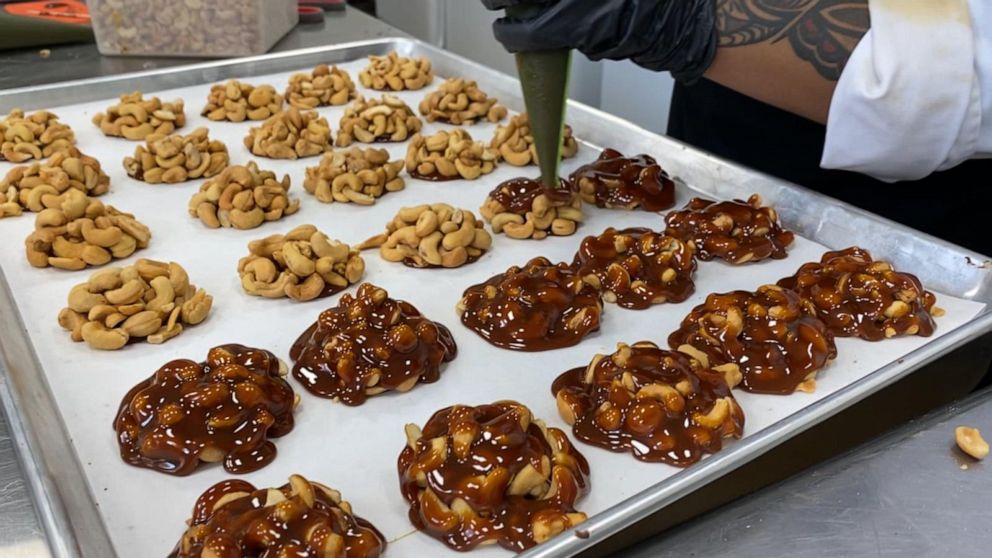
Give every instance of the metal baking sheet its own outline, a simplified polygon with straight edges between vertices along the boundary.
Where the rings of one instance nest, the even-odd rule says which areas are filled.
[[[293,382],[303,399],[294,431],[276,441],[280,454],[270,466],[243,477],[259,486],[279,485],[295,471],[340,489],[359,514],[374,522],[390,540],[389,556],[418,556],[448,551],[440,542],[412,531],[398,487],[394,462],[404,443],[403,424],[424,422],[437,409],[455,403],[477,403],[506,398],[522,401],[549,424],[569,430],[558,417],[548,386],[557,373],[585,363],[597,352],[611,352],[618,341],[664,340],[681,318],[710,292],[756,287],[789,274],[824,251],[857,243],[919,275],[947,311],[934,338],[900,338],[876,345],[846,338],[838,341],[839,358],[821,374],[816,393],[780,397],[736,393],[747,417],[745,438],[684,471],[577,443],[592,466],[592,490],[578,507],[591,515],[578,536],[571,531],[524,554],[532,557],[575,554],[674,501],[991,328],[989,276],[982,257],[795,186],[731,164],[582,105],[571,104],[568,119],[584,145],[565,171],[598,156],[598,146],[652,154],[680,180],[678,204],[697,194],[718,198],[744,197],[755,192],[777,207],[785,224],[800,235],[787,259],[734,268],[720,263],[700,263],[696,294],[685,303],[636,312],[606,305],[602,331],[573,348],[537,354],[506,351],[488,345],[461,325],[453,308],[463,289],[534,255],[568,261],[582,237],[613,225],[662,227],[659,214],[586,208],[588,218],[575,237],[519,242],[497,235],[492,251],[475,264],[456,270],[415,270],[382,261],[375,252],[366,252],[366,279],[417,305],[428,317],[449,325],[459,345],[459,357],[444,370],[440,381],[403,394],[376,397],[355,409],[314,397]],[[286,360],[291,343],[336,297],[301,304],[252,298],[241,291],[235,269],[250,240],[312,222],[334,237],[354,244],[380,231],[399,207],[440,200],[475,211],[497,181],[537,171],[506,166],[475,182],[431,183],[409,179],[405,191],[384,196],[372,207],[321,204],[302,190],[303,173],[317,158],[291,162],[257,159],[262,167],[289,174],[303,206],[298,214],[252,231],[210,230],[186,214],[186,203],[199,184],[149,185],[127,178],[120,163],[137,144],[103,137],[89,119],[116,95],[136,89],[187,102],[187,131],[204,124],[229,146],[234,164],[254,159],[241,143],[251,124],[212,123],[197,115],[211,84],[231,77],[283,87],[290,73],[322,62],[339,64],[355,76],[367,55],[396,49],[405,54],[430,56],[439,75],[468,77],[516,111],[522,107],[516,80],[415,40],[388,39],[4,92],[0,92],[0,108],[54,109],[76,132],[80,149],[100,159],[113,181],[104,201],[134,214],[154,231],[151,247],[132,256],[179,261],[195,283],[216,297],[211,318],[163,345],[136,344],[117,352],[96,352],[71,342],[55,321],[69,289],[91,273],[29,268],[21,244],[33,226],[33,215],[0,220],[0,267],[5,281],[0,293],[0,338],[7,368],[2,395],[57,556],[164,556],[179,538],[196,497],[206,488],[227,476],[220,467],[205,467],[186,478],[173,478],[121,462],[111,426],[119,400],[130,387],[173,358],[203,359],[208,348],[228,341],[267,348]],[[474,137],[488,141],[495,125],[480,124],[467,128]],[[335,130],[343,107],[320,108]],[[414,107],[427,91],[399,94]],[[476,550],[478,556],[506,555],[499,547]],[[386,145],[395,158],[404,156],[405,145]],[[427,125],[429,132],[446,126]]]

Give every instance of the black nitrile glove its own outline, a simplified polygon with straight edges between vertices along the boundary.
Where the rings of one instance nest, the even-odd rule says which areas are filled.
[[[541,11],[534,17],[523,19],[504,17],[494,23],[495,37],[511,52],[575,48],[593,60],[606,59],[629,59],[641,66],[656,71],[669,71],[680,81],[690,83],[701,77],[713,60],[717,43],[714,0],[481,0],[491,10],[503,9],[509,6],[524,4],[539,6]]]

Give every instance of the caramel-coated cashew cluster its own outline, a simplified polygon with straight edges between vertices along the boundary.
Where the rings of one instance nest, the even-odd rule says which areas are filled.
[[[260,127],[252,127],[244,140],[244,144],[254,155],[269,158],[294,160],[303,157],[315,156],[332,150],[330,126],[325,118],[321,117],[316,111],[299,110],[295,106],[270,116]]]
[[[577,194],[571,192],[565,187],[553,192],[544,187],[540,180],[521,178],[504,181],[490,192],[480,210],[480,214],[490,225],[495,233],[503,233],[513,239],[545,239],[548,235],[567,236],[574,234],[583,219],[582,200]]]
[[[285,95],[287,102],[293,107],[304,109],[312,109],[322,106],[332,106],[344,105],[350,100],[356,98],[357,94],[355,86],[347,72],[335,66],[329,67],[325,64],[320,64],[310,72],[301,72],[291,76]]]
[[[75,144],[74,132],[68,125],[60,122],[55,114],[47,111],[39,111],[26,116],[21,109],[16,108],[0,121],[0,161],[21,162],[31,159],[40,159],[50,157],[57,152],[67,150]]]
[[[276,457],[276,447],[270,439],[288,434],[294,427],[293,411],[299,400],[285,377],[288,367],[269,351],[234,344],[211,347],[204,362],[180,359],[166,363],[151,376],[133,387],[121,401],[114,425],[122,458],[127,464],[177,476],[192,474],[203,463],[221,462],[228,473],[249,473],[268,465]]]
[[[457,347],[447,327],[426,318],[409,302],[390,298],[385,290],[370,283],[363,283],[354,295],[343,294],[337,306],[323,311],[317,321],[301,334],[292,347],[290,355],[294,362],[293,375],[312,394],[354,406],[363,404],[368,398],[390,391],[407,392],[420,383],[434,383],[440,378],[441,366],[457,357]]]
[[[738,200],[718,202],[693,197],[684,209],[670,212],[665,218],[667,234],[693,244],[698,258],[705,261],[719,258],[735,265],[759,261],[767,258],[782,259],[787,256],[786,248],[794,241],[794,234],[782,228],[778,220],[777,212],[771,207],[763,207],[760,196],[754,194],[746,201]]]
[[[389,142],[402,142],[421,130],[423,123],[400,98],[390,95],[383,95],[381,99],[365,99],[361,97],[348,106],[340,122],[336,143],[340,147],[350,146],[356,140],[362,143]]]
[[[458,405],[438,410],[422,428],[410,423],[405,428],[407,443],[397,460],[402,494],[410,504],[409,516],[415,527],[458,551],[467,551],[481,545],[496,544],[515,552],[522,552],[586,520],[587,515],[575,509],[575,504],[588,490],[589,466],[584,457],[573,447],[560,429],[548,427],[525,406],[513,401],[498,401],[492,404],[474,406]]]
[[[151,135],[168,136],[185,125],[186,119],[183,99],[177,99],[172,102],[163,102],[157,97],[144,98],[140,91],[121,95],[120,102],[107,108],[105,112],[97,113],[92,120],[105,136],[122,137],[129,140],[143,141]]]
[[[798,292],[807,313],[824,321],[832,334],[839,337],[858,337],[872,342],[901,335],[919,335],[925,337],[931,336],[936,328],[934,317],[943,316],[943,310],[935,306],[936,296],[925,289],[915,275],[895,270],[888,261],[875,261],[867,250],[857,247],[850,247],[843,250],[824,253],[820,262],[806,263],[792,276],[778,280],[778,286]]]
[[[433,81],[434,73],[430,60],[424,57],[416,58],[400,57],[394,49],[385,56],[369,55],[369,63],[359,74],[359,81],[363,86],[374,90],[385,91],[419,90],[425,87]]]
[[[493,345],[507,349],[523,351],[540,351],[557,349],[576,345],[587,335],[599,330],[602,311],[602,299],[598,289],[584,280],[572,267],[562,261],[554,265],[545,257],[535,257],[523,266],[513,266],[481,283],[468,287],[456,307],[465,326]]]
[[[621,229],[609,228],[600,235],[586,237],[582,242],[574,258],[572,265],[587,282],[600,287],[604,300],[628,309],[646,309],[652,305],[669,302],[676,303],[686,300],[695,290],[693,279],[696,263],[692,246],[677,239],[643,228]]]
[[[43,201],[47,206],[36,216],[35,229],[25,240],[26,257],[32,266],[42,268],[49,266],[70,270],[81,270],[88,266],[101,266],[115,259],[122,259],[147,246],[151,236],[150,230],[131,215],[87,196],[78,190],[71,189],[58,196],[45,196]]]
[[[616,351],[610,355],[596,354],[587,367],[574,368],[558,377],[552,387],[560,415],[573,429],[573,434],[581,441],[616,452],[630,451],[639,460],[685,467],[699,461],[705,453],[715,453],[721,449],[723,438],[739,438],[743,435],[744,413],[731,394],[732,382],[740,381],[740,375],[727,377],[718,372],[699,367],[698,362],[681,353],[661,349],[653,343],[644,341],[630,345],[618,343]]]
[[[258,51],[263,40],[260,36],[261,18],[258,8],[262,3],[256,1],[234,0],[142,0],[139,4],[128,0],[101,0],[90,6],[90,17],[99,23],[101,34],[101,48],[106,47],[110,52],[221,56],[244,56]]]
[[[140,259],[131,266],[104,269],[93,273],[86,282],[73,286],[68,295],[67,306],[60,311],[58,318],[59,325],[71,332],[71,339],[76,342],[84,341],[93,349],[118,350],[130,342],[142,340],[155,344],[160,344],[180,334],[186,326],[194,326],[204,321],[212,308],[213,297],[190,283],[186,270],[177,263]]]
[[[474,141],[466,131],[459,129],[447,131],[442,130],[430,136],[414,135],[408,147],[406,158],[407,173],[416,178],[433,181],[444,181],[461,179],[474,180],[485,174],[491,173],[498,162],[498,153],[479,141]]]
[[[283,106],[283,97],[277,93],[274,87],[270,85],[262,85],[256,86],[235,80],[230,80],[223,84],[216,84],[212,86],[205,106],[200,114],[213,121],[220,121],[241,122],[246,120],[262,121],[281,111]]]
[[[646,211],[656,212],[671,208],[675,203],[675,181],[656,161],[653,157],[643,154],[627,158],[614,149],[604,149],[596,161],[582,166],[570,175],[569,180],[572,189],[578,193],[585,202],[604,208],[633,210],[639,208]]]
[[[0,218],[19,215],[25,210],[39,212],[50,205],[56,205],[55,197],[71,189],[78,190],[89,196],[99,196],[109,191],[109,178],[103,171],[98,160],[83,154],[76,148],[71,147],[67,150],[55,153],[44,163],[38,162],[25,166],[14,167],[0,182]]]
[[[695,358],[703,368],[710,368],[722,373],[742,376],[740,388],[751,392],[788,395],[796,391],[811,392],[815,390],[817,373],[836,357],[837,351],[833,336],[819,318],[806,315],[799,296],[792,291],[773,285],[762,285],[756,292],[740,291],[709,295],[704,303],[695,307],[683,320],[679,329],[669,336],[669,346]]]
[[[498,151],[502,159],[513,166],[538,165],[538,158],[530,125],[529,117],[525,112],[512,117],[507,125],[498,127],[490,143],[490,147]],[[565,124],[562,141],[561,154],[562,159],[574,157],[578,150],[579,146],[573,135],[571,127]]]
[[[245,481],[234,479],[223,481],[212,486],[200,496],[193,508],[193,513],[186,530],[169,558],[201,558],[230,556],[231,549],[244,549],[243,557],[270,556],[274,557],[379,558],[387,547],[386,539],[372,524],[353,513],[351,505],[341,497],[340,492],[296,474],[289,476],[289,482],[278,488],[259,489]]]
[[[255,161],[250,161],[246,166],[234,165],[228,167],[217,176],[205,182],[191,199],[188,207],[189,215],[199,219],[209,228],[230,227],[241,229],[253,229],[269,221],[275,221],[298,212],[300,202],[299,198],[289,199],[290,179],[288,174],[279,182],[274,171],[260,171]]]
[[[228,166],[230,160],[227,146],[219,140],[211,140],[208,135],[208,128],[202,127],[196,129],[188,135],[175,134],[164,137],[153,135],[147,138],[145,145],[139,145],[135,150],[134,156],[125,158],[123,164],[128,175],[136,179],[152,184],[164,183],[171,184],[215,176]]]
[[[402,208],[387,225],[386,232],[371,238],[360,244],[359,249],[379,247],[382,258],[391,262],[401,262],[411,267],[422,268],[454,268],[477,261],[492,246],[492,236],[485,230],[483,221],[477,219],[471,211],[456,208],[444,203],[434,203]]]
[[[389,153],[384,149],[367,148],[363,149],[354,147],[346,151],[336,151],[324,154],[318,166],[308,167],[305,172],[304,188],[319,201],[325,203],[337,202],[364,205],[373,205],[376,199],[388,193],[403,190],[406,182],[399,174],[405,166],[404,160],[389,161]]]
[[[342,242],[331,239],[312,225],[301,225],[284,234],[277,234],[250,242],[248,246],[250,255],[240,259],[238,269],[242,286],[248,294],[268,298],[288,297],[297,301],[307,301],[337,293],[359,280],[364,273],[365,263],[357,250]]]
[[[451,78],[442,83],[437,90],[427,95],[419,105],[419,112],[425,116],[428,122],[442,121],[455,125],[472,124],[479,120],[486,120],[493,123],[498,122],[507,116],[508,112],[505,106],[499,104],[497,99],[488,97],[478,86],[476,82],[459,78]]]

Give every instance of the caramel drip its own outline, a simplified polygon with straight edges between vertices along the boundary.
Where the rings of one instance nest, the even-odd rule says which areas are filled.
[[[654,212],[664,210],[673,206],[675,202],[675,183],[666,171],[659,166],[654,158],[643,154],[628,159],[614,149],[605,149],[596,161],[581,167],[571,174],[569,179],[572,189],[582,195],[584,200],[602,208],[641,209]]]

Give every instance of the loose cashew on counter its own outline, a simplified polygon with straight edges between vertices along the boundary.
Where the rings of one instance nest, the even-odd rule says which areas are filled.
[[[210,228],[229,227],[240,229],[251,229],[259,226],[267,221],[274,221],[294,213],[299,209],[300,199],[289,199],[290,179],[286,174],[280,182],[273,171],[260,171],[255,161],[251,161],[245,166],[237,165],[229,166],[219,175],[205,182],[197,193],[190,200],[188,210],[191,216],[199,219]]]
[[[21,162],[31,159],[47,158],[60,151],[66,150],[75,144],[74,133],[68,125],[60,122],[55,114],[47,111],[39,111],[26,116],[22,110],[16,108],[0,121],[0,161]]]
[[[99,161],[82,153],[73,146],[66,151],[57,152],[44,163],[37,162],[30,165],[15,167],[0,182],[0,218],[19,215],[25,210],[40,213],[46,206],[46,198],[55,197],[72,188],[90,196],[99,196],[109,191],[109,177],[102,171]],[[53,200],[49,200],[49,204],[58,203]]]
[[[468,133],[460,129],[441,131],[433,135],[425,136],[418,134],[413,137],[408,147],[406,158],[406,167],[411,176],[425,180],[442,181],[461,179],[473,180],[493,171],[498,161],[498,153],[487,147],[480,141],[474,141]]]
[[[355,86],[347,72],[340,69],[336,66],[329,67],[325,64],[320,64],[311,72],[298,73],[291,76],[285,95],[286,100],[291,106],[303,109],[312,109],[321,106],[342,105],[357,97]]]
[[[271,85],[264,85],[256,86],[235,80],[231,80],[223,84],[215,84],[211,88],[206,105],[200,114],[213,121],[222,121],[241,122],[245,120],[262,121],[282,110],[284,100]]]
[[[255,155],[269,158],[294,160],[298,158],[314,156],[332,150],[331,139],[331,129],[326,119],[320,116],[316,111],[304,110],[292,107],[287,110],[279,112],[268,119],[259,127],[252,127],[244,140],[244,145]]]
[[[147,227],[135,219],[133,215],[119,211],[74,189],[70,189],[58,196],[47,196],[42,200],[47,206],[36,216],[35,229],[25,240],[26,257],[32,266],[42,268],[49,266],[70,270],[81,270],[88,266],[101,266],[115,259],[127,258],[138,249],[147,247],[151,234]]]
[[[371,238],[359,245],[359,249],[379,247],[381,256],[387,261],[400,262],[412,267],[439,267],[452,268],[475,262],[492,246],[492,238],[484,228],[484,224],[471,211],[456,208],[444,203],[426,204],[401,209],[387,226],[386,232]]]
[[[507,125],[498,127],[490,144],[491,148],[498,151],[502,159],[513,166],[538,165],[538,158],[528,116],[525,112],[512,117]],[[574,157],[579,147],[577,142],[573,136],[571,127],[565,124],[561,155],[563,159]]]
[[[499,104],[497,99],[488,97],[486,93],[479,89],[476,82],[458,78],[453,78],[447,80],[435,91],[426,96],[419,105],[419,109],[429,122],[441,121],[456,125],[473,124],[478,120],[486,120],[493,123],[498,122],[507,116],[508,112],[505,106]]]
[[[359,73],[359,80],[363,86],[371,89],[383,91],[419,90],[425,87],[433,81],[434,73],[430,60],[424,57],[418,58],[412,58],[400,57],[396,51],[391,51],[386,57],[369,55],[369,65]]]
[[[121,95],[119,103],[108,107],[106,111],[95,115],[91,121],[107,136],[120,137],[130,140],[143,140],[152,135],[166,136],[185,125],[186,120],[183,99],[177,99],[172,102],[163,102],[157,97],[144,98],[139,90],[132,93]]]
[[[564,200],[553,199],[546,193],[535,194],[535,190],[544,189],[539,180],[519,179],[506,182],[497,186],[489,195],[480,209],[480,213],[489,224],[495,233],[503,233],[513,239],[543,239],[549,235],[560,236],[568,236],[574,234],[583,217],[581,199],[575,194],[567,194]]]
[[[73,287],[68,294],[67,307],[63,308],[58,317],[59,324],[71,333],[71,339],[76,342],[85,341],[91,348],[105,350],[118,350],[131,341],[142,339],[154,344],[160,344],[181,333],[184,327],[198,324],[205,320],[212,306],[213,298],[203,290],[191,285],[186,270],[177,263],[140,259],[132,265],[105,269],[95,272],[88,280]]]
[[[362,205],[373,205],[376,199],[388,193],[403,190],[406,182],[399,174],[404,168],[404,161],[389,161],[389,153],[384,149],[367,148],[363,149],[354,147],[348,150],[325,153],[318,166],[307,167],[304,182],[304,189],[315,196],[317,200],[326,203],[340,202],[345,203],[353,202]]]
[[[360,279],[364,275],[365,264],[358,251],[347,244],[330,238],[312,225],[300,225],[284,235],[277,234],[249,243],[250,255],[239,260],[238,270],[244,290],[250,295],[271,298],[288,297],[297,301],[307,301],[339,292]]]
[[[342,147],[350,145],[356,140],[363,143],[386,142],[402,142],[421,130],[422,122],[402,100],[392,95],[383,95],[381,99],[368,99],[360,98],[347,108],[341,120],[336,142],[337,146]]]
[[[134,157],[126,157],[123,164],[128,175],[136,179],[152,184],[164,183],[171,184],[202,178],[208,178],[218,174],[229,165],[228,149],[222,141],[209,139],[207,128],[200,127],[186,136],[175,134],[163,137],[156,135],[148,136],[145,145],[139,145],[135,150]]]

